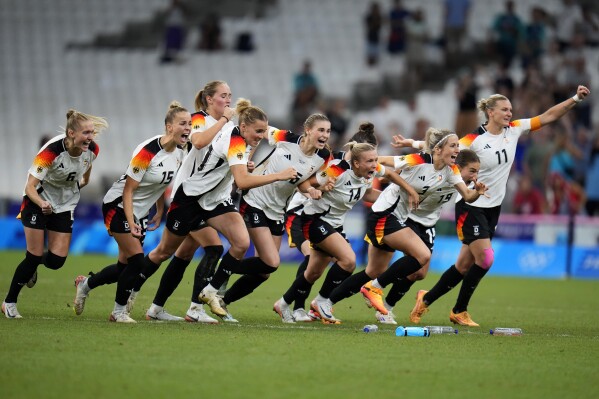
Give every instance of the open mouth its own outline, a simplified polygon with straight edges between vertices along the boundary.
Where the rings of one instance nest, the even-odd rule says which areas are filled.
[[[189,138],[190,133],[189,135],[189,133],[186,133],[182,135],[181,138],[182,141],[187,142]]]

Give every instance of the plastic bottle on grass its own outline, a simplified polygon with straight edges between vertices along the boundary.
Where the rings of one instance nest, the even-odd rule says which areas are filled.
[[[409,327],[399,326],[396,330],[396,336],[402,337],[406,336],[421,337],[428,337],[430,336],[430,332],[428,328],[424,327]]]
[[[496,336],[519,336],[523,334],[522,329],[518,328],[504,328],[498,327],[490,330],[490,334]]]
[[[363,327],[363,331],[366,333],[378,332],[378,326],[376,325],[367,325]]]
[[[427,327],[424,327],[429,329],[430,334],[458,334],[458,330],[450,326],[425,326]]]

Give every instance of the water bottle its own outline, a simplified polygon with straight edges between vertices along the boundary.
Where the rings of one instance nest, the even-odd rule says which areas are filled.
[[[425,337],[429,337],[430,335],[430,331],[425,327],[409,327],[399,326],[396,330],[396,336],[402,337],[404,336]]]
[[[427,327],[424,327],[429,329],[430,334],[458,334],[458,330],[450,326],[425,326]]]
[[[496,336],[519,336],[523,334],[522,330],[519,328],[502,328],[498,327],[490,330],[490,334]]]
[[[363,332],[368,333],[377,332],[378,330],[378,326],[376,325],[367,325],[363,327]]]

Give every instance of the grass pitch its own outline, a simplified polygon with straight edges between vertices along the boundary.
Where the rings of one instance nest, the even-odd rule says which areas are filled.
[[[151,278],[138,297],[132,317],[140,322],[135,325],[118,325],[107,321],[113,302],[115,286],[103,286],[92,291],[82,316],[75,316],[71,304],[75,291],[72,281],[76,275],[99,270],[114,259],[101,256],[70,256],[62,270],[52,271],[40,266],[38,284],[32,289],[24,288],[19,299],[20,320],[0,319],[0,398],[208,398],[409,398],[420,397],[445,398],[552,398],[599,397],[599,281],[563,281],[497,278],[490,275],[482,281],[469,310],[481,328],[459,328],[459,334],[418,338],[396,337],[392,326],[381,325],[378,333],[363,334],[361,326],[374,323],[374,312],[366,308],[360,294],[338,304],[334,312],[344,323],[337,326],[310,323],[283,325],[271,307],[295,277],[295,267],[283,267],[249,297],[228,307],[240,324],[200,325],[196,324],[148,322],[142,317],[152,300],[162,271]],[[194,264],[189,267],[184,280],[165,307],[172,313],[183,316],[189,304]],[[457,295],[456,289],[432,306],[422,323],[433,325],[449,325],[448,315]],[[0,252],[0,296],[5,296],[15,268],[23,256],[20,252]],[[439,276],[431,275],[425,281],[417,283],[395,309],[399,323],[409,324],[408,316],[417,290],[431,287]],[[525,334],[520,337],[492,337],[488,330],[495,327],[521,327]]]

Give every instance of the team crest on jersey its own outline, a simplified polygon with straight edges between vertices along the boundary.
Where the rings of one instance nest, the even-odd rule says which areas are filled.
[[[443,177],[440,175],[437,177],[438,182],[439,181],[441,181]]]
[[[327,175],[326,171],[324,171],[319,175],[322,177],[326,177]]]
[[[89,163],[86,159],[83,163],[84,168],[87,169],[89,164]]]
[[[137,166],[133,168],[133,173],[137,174],[137,172],[138,174],[140,170],[139,167],[137,167]]]
[[[243,158],[243,153],[239,152],[238,152],[236,156],[239,160],[242,160]]]
[[[41,166],[38,166],[36,170],[36,172],[39,173],[37,174],[42,173],[43,169]]]

